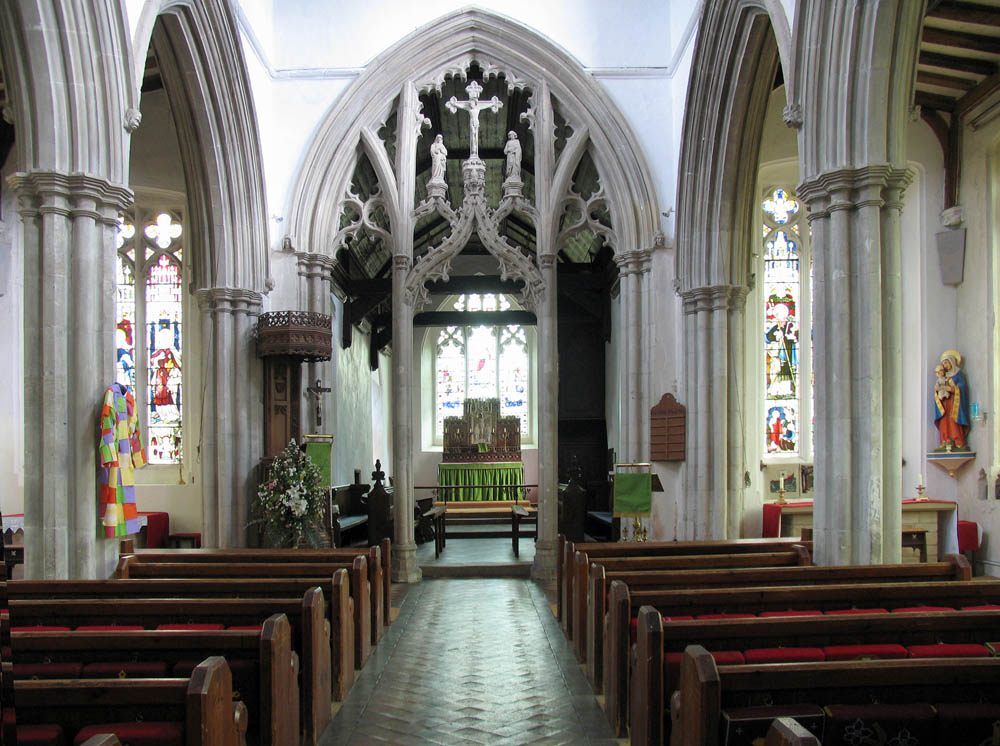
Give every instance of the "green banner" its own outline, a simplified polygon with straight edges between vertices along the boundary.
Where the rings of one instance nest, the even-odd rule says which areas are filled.
[[[614,517],[647,517],[651,515],[652,474],[648,473],[615,473],[614,478]]]
[[[321,476],[321,483],[326,487],[332,487],[331,458],[332,460],[332,442],[328,441],[315,441],[307,440],[305,446],[307,456],[319,469]]]

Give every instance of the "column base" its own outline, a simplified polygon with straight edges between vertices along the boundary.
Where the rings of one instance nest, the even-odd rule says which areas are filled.
[[[531,578],[541,585],[554,585],[556,578],[556,546],[549,544],[544,544],[540,542],[536,544],[535,555],[531,571]]]
[[[422,579],[422,572],[417,562],[415,543],[406,545],[397,545],[392,547],[392,561],[391,576],[392,582],[403,583],[419,583]]]

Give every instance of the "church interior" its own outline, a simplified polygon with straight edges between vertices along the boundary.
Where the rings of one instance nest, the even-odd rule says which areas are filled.
[[[681,577],[707,595],[715,584],[803,587],[793,601],[758,593],[759,616],[835,611],[914,613],[919,625],[874,618],[864,643],[903,643],[905,661],[866,652],[871,691],[901,680],[897,717],[915,744],[961,742],[920,732],[979,733],[978,720],[1000,722],[1000,591],[1000,365],[1000,0],[739,0],[406,2],[387,0],[360,6],[301,0],[4,0],[0,23],[0,353],[10,366],[0,381],[0,496],[11,615],[0,619],[0,648],[43,652],[68,628],[100,626],[85,643],[97,651],[145,593],[167,622],[204,631],[206,662],[179,675],[233,689],[245,673],[209,627],[251,626],[244,636],[274,635],[297,680],[253,683],[263,694],[201,718],[209,744],[508,743],[722,744],[753,698],[730,696],[741,663],[793,667],[785,681],[855,676],[832,657],[752,657],[749,652],[859,645],[858,620],[834,619],[820,644],[803,620],[753,620],[755,650],[726,659],[726,636],[745,612],[749,600],[680,596]],[[767,743],[851,743],[852,723],[892,717],[844,696],[818,717],[798,706],[766,716]],[[428,718],[436,700],[413,691],[475,690],[504,675],[522,682],[513,700],[463,693],[469,723]],[[183,619],[168,618],[169,596],[226,594],[225,583],[250,585],[224,620],[193,604]],[[912,650],[931,641],[984,649],[986,660],[933,666]],[[698,673],[710,670],[722,689],[722,713],[699,710]],[[51,699],[14,680],[24,729]],[[953,703],[908,691],[915,681],[956,684]],[[291,600],[261,627],[250,600],[270,595]],[[300,579],[325,577],[312,621]],[[305,641],[312,624],[331,629],[324,658]],[[974,716],[959,714],[964,684],[982,686]],[[437,625],[450,616],[470,631],[442,637]],[[11,743],[69,743],[81,721],[61,735]],[[493,639],[476,628],[485,609],[497,619]],[[153,744],[148,733],[121,731],[120,743]],[[107,592],[114,621],[88,608]],[[524,727],[490,720],[507,705]],[[137,598],[101,584],[128,580]],[[523,658],[547,660],[525,674]]]

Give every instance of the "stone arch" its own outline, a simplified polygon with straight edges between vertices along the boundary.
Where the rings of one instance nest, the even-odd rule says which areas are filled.
[[[149,3],[143,11],[144,20],[153,7],[159,11],[159,25],[149,25],[149,39],[156,47],[164,84],[178,125],[178,135],[188,192],[191,229],[203,249],[195,258],[195,288],[237,288],[259,293],[266,292],[269,279],[268,239],[262,157],[252,93],[242,47],[230,4],[221,0],[194,2],[182,1]],[[225,87],[226,96],[214,95],[219,86]]]
[[[595,159],[612,201],[612,216],[621,247],[651,248],[660,225],[653,181],[637,145],[637,140],[608,93],[566,52],[536,32],[503,16],[477,9],[464,9],[438,19],[414,32],[374,59],[329,110],[304,158],[290,199],[288,235],[295,250],[329,255],[332,239],[336,233],[335,212],[348,182],[358,141],[366,130],[376,130],[386,115],[386,105],[398,96],[407,81],[429,81],[479,57],[515,71],[535,90],[543,79],[580,129],[586,128],[593,143]]]
[[[120,186],[127,183],[128,143],[126,128],[136,100],[127,29],[122,7],[117,3],[99,4],[70,0],[58,2],[29,1],[7,4],[0,18],[0,56],[4,61],[11,112],[17,131],[15,152],[18,171],[49,171],[90,175]]]

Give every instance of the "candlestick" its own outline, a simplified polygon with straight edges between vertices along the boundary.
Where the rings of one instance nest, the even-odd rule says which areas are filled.
[[[924,484],[924,480],[923,475],[921,472],[918,477],[918,486],[923,488]]]

